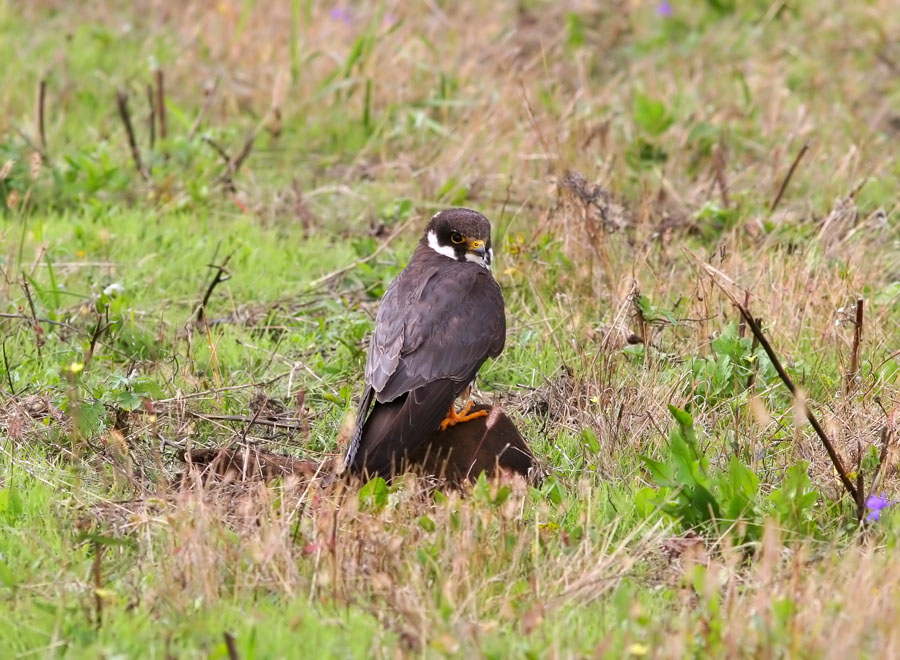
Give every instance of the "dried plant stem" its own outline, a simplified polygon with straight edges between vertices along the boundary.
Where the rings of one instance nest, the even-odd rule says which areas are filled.
[[[730,200],[728,194],[728,187],[727,178],[725,173],[726,159],[723,145],[721,144],[716,148],[713,161],[715,178],[720,194],[723,206],[726,209],[730,208]]]
[[[197,321],[205,321],[206,317],[205,310],[214,290],[219,283],[226,281],[231,277],[226,268],[232,255],[229,254],[225,259],[221,265],[208,264],[208,267],[215,269],[216,273],[210,282],[206,290],[201,303],[197,311],[196,317]]]
[[[95,612],[95,622],[98,629],[102,624],[102,612],[103,608],[102,593],[102,553],[103,547],[101,543],[95,540],[93,544],[94,554],[92,567],[92,571]]]
[[[856,307],[853,342],[851,352],[851,361],[849,371],[846,376],[845,389],[848,394],[855,389],[859,366],[859,353],[863,330],[864,314],[864,299],[859,298],[856,303]]]
[[[235,637],[231,633],[226,631],[223,634],[228,654],[229,660],[240,660],[240,655],[237,649]]]
[[[144,180],[149,180],[148,174],[142,164],[139,148],[135,136],[128,106],[128,95],[124,90],[119,89],[116,96],[119,113],[125,128],[129,145],[136,168],[138,172]]]
[[[241,422],[247,424],[247,427],[254,425],[267,426],[273,428],[281,428],[291,430],[301,431],[304,427],[301,423],[289,420],[277,420],[262,418],[257,415],[252,416],[214,414],[200,413],[191,411],[188,414],[198,419],[213,421],[226,421]]]
[[[45,116],[46,98],[47,82],[45,77],[42,77],[39,82],[38,88],[35,119],[37,132],[39,143],[41,148],[39,153],[46,162],[46,153],[47,145],[45,127]]]
[[[2,354],[4,366],[6,373],[11,396],[15,397],[16,393],[14,385],[12,379],[11,369],[8,360],[6,349],[6,343],[7,337],[4,337],[2,344]]]
[[[738,288],[735,282],[722,272],[701,260],[693,252],[686,251],[695,259],[700,267],[709,275],[711,280],[739,311],[754,337],[761,345],[782,381],[796,400],[798,396],[798,390],[779,360],[777,355],[763,333],[759,323],[752,315],[747,306],[739,301],[733,291],[729,287]],[[851,479],[831,441],[808,405],[804,402],[803,407],[806,418],[820,439],[843,485],[859,508],[864,501],[864,491],[858,489]]]
[[[23,272],[23,287],[31,314],[30,318],[35,336],[35,343],[37,350],[39,360],[42,364],[43,327],[41,327],[37,317],[35,307],[28,283],[27,279]]]
[[[156,114],[158,118],[159,126],[159,138],[164,141],[167,136],[167,123],[165,107],[164,75],[162,69],[157,69],[154,71],[156,84]]]
[[[152,85],[148,82],[146,89],[149,111],[148,121],[149,143],[149,147],[152,151],[155,145],[156,104],[155,104],[154,91]]]
[[[809,144],[805,143],[794,160],[781,184],[777,193],[770,207],[770,213],[774,212],[781,200],[789,183],[793,176],[800,161],[809,149]]]
[[[804,403],[804,412],[807,419],[819,437],[846,490],[853,498],[855,502],[860,503],[860,493],[850,478],[830,439],[809,407]],[[785,370],[770,344],[764,335],[757,321],[743,305],[738,304],[738,308],[751,331],[765,351],[781,379],[795,398],[797,397],[797,388]]]
[[[97,316],[97,322],[91,334],[89,347],[85,354],[83,362],[86,369],[90,363],[95,351],[97,342],[104,332],[105,332],[118,321],[108,321],[108,306],[107,309],[107,316],[105,324],[104,319],[99,313]]]
[[[335,270],[315,280],[308,285],[306,292],[313,290],[368,262],[374,259],[392,243],[413,221],[418,219],[414,214],[399,227],[382,243],[369,255],[363,258],[359,259],[348,265]]]

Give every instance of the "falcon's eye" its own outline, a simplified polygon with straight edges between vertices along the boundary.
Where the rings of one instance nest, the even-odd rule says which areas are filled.
[[[464,236],[457,232],[455,232],[450,236],[452,243],[456,244],[460,244],[466,241]]]

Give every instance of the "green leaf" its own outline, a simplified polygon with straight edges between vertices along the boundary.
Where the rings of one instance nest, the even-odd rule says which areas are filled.
[[[133,392],[143,398],[161,399],[165,398],[165,394],[158,382],[149,378],[140,378],[135,380],[132,386]]]
[[[647,467],[657,485],[663,487],[677,487],[679,483],[676,478],[675,472],[673,468],[666,464],[642,455],[638,457]]]
[[[386,481],[380,477],[375,477],[365,484],[360,490],[358,495],[360,503],[365,506],[377,509],[381,509],[385,507],[388,501],[389,490]]]
[[[136,409],[140,406],[142,401],[140,397],[136,396],[134,393],[127,391],[120,391],[115,394],[113,398],[114,403],[121,408],[127,411],[131,411]]]
[[[565,490],[561,483],[554,477],[550,477],[543,489],[544,496],[551,502],[556,505],[560,505],[563,501],[565,497]]]
[[[424,530],[428,532],[434,532],[436,529],[436,524],[432,518],[426,515],[422,515],[418,520],[418,525]]]
[[[584,28],[584,24],[583,20],[579,14],[572,12],[566,13],[567,39],[568,45],[573,46],[579,46],[583,45],[585,41]]]
[[[595,453],[599,453],[601,448],[596,433],[589,426],[582,430],[581,436],[583,441],[591,452]]]
[[[10,523],[13,523],[24,514],[24,504],[15,486],[9,485],[8,487],[0,491],[0,514],[5,514]]]
[[[16,587],[18,583],[13,572],[6,563],[0,560],[0,581],[7,587],[12,588]]]
[[[633,112],[635,123],[647,133],[654,137],[661,135],[671,126],[674,120],[667,110],[665,104],[661,101],[653,99],[637,91],[634,98]]]

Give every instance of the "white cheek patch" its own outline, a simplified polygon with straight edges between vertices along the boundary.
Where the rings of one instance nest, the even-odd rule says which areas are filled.
[[[428,232],[427,239],[428,246],[436,252],[446,257],[456,260],[457,258],[455,251],[451,246],[443,246],[439,244],[436,234],[433,230]]]
[[[470,253],[466,253],[465,257],[467,261],[475,263],[489,270],[490,270],[491,266],[492,258],[492,250],[490,250],[488,256],[482,257],[476,254]]]

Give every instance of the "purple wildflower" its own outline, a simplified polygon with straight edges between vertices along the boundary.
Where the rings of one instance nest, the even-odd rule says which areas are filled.
[[[353,21],[352,15],[349,10],[345,8],[339,7],[335,7],[329,11],[329,16],[333,19],[344,23],[350,25]]]
[[[672,16],[673,10],[672,4],[667,0],[663,0],[665,1],[659,3],[657,7],[657,12],[659,15],[667,17]]]
[[[867,522],[879,521],[882,510],[896,503],[896,502],[888,500],[887,498],[882,495],[870,495],[866,501],[866,507],[870,512],[866,518]]]

